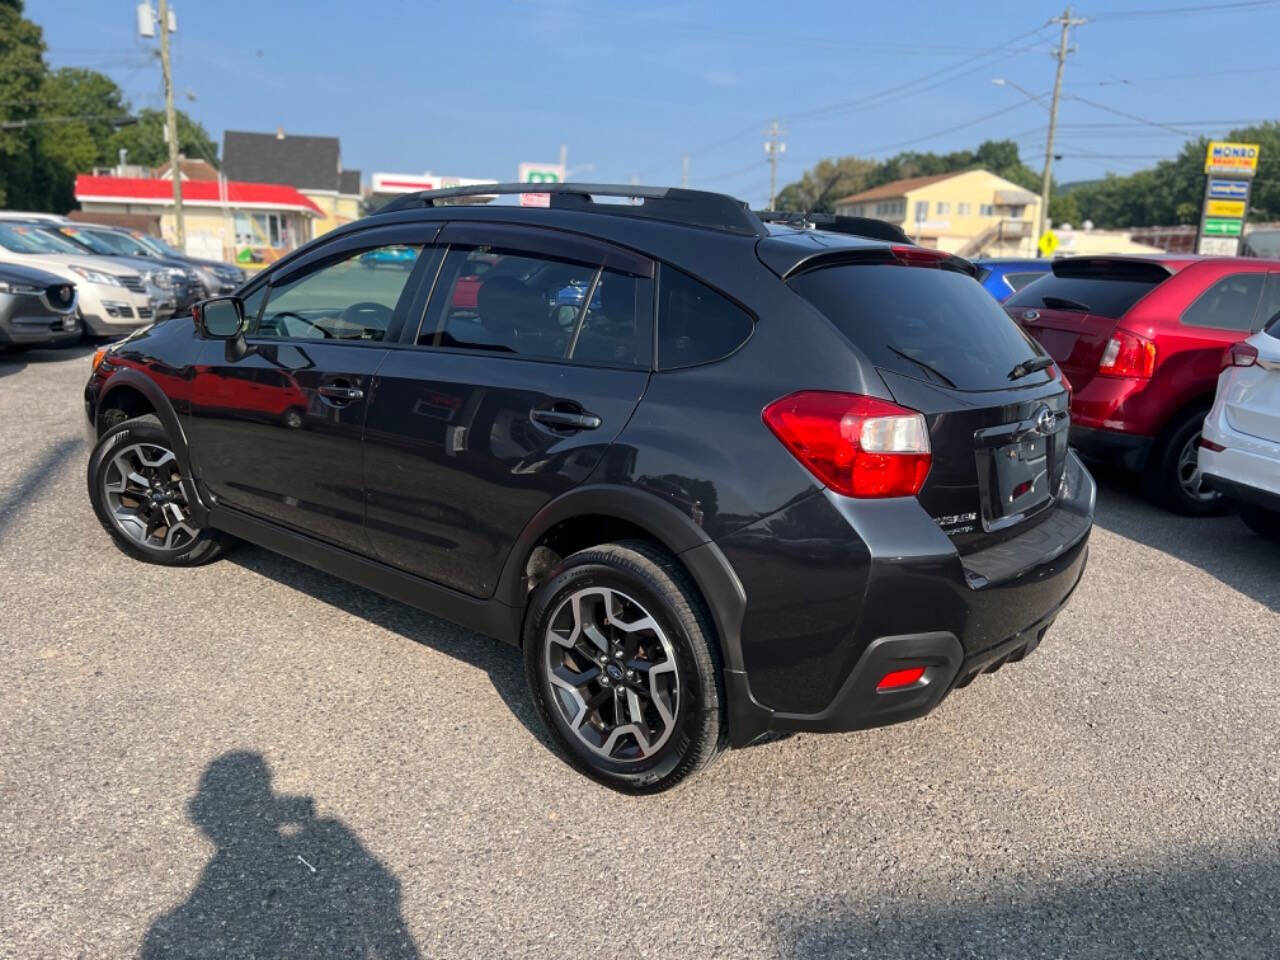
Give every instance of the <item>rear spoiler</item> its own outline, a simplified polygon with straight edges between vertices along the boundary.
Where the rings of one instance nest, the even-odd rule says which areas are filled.
[[[1051,266],[1054,276],[1066,278],[1123,280],[1139,282],[1159,283],[1171,276],[1174,271],[1161,261],[1123,258],[1075,257],[1053,260]]]

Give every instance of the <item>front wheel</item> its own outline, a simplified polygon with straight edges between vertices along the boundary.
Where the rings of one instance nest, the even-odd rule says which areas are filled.
[[[1272,540],[1280,541],[1280,511],[1270,510],[1250,504],[1241,504],[1239,508],[1240,517],[1249,528],[1259,535]]]
[[[613,788],[634,794],[662,791],[709,764],[723,750],[727,739],[720,654],[705,606],[692,581],[673,558],[645,542],[625,541],[590,548],[569,556],[535,592],[526,621],[524,639],[526,672],[532,696],[545,723],[572,764],[585,774]]]
[[[116,423],[102,435],[91,454],[88,470],[88,493],[98,519],[120,549],[137,560],[169,566],[194,566],[215,560],[225,549],[229,539],[219,532],[199,527],[194,521],[183,483],[181,468],[168,435],[157,417],[149,415]]]

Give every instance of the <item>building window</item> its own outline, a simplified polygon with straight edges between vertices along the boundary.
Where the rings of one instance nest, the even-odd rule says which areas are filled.
[[[914,209],[914,221],[919,222],[927,221],[928,216],[928,201],[916,201]]]
[[[971,215],[971,203],[958,203],[957,208],[957,216],[967,216]]]
[[[994,215],[994,205],[990,204],[981,204],[979,207],[979,212],[980,216],[989,217]]]
[[[273,213],[247,213],[237,211],[235,215],[235,238],[237,246],[268,247],[279,249],[289,249],[296,245],[288,222],[284,215]]]
[[[941,201],[936,203],[936,211],[939,216],[946,216],[950,214],[950,203]]]
[[[1007,216],[1014,219],[1020,219],[1023,215],[1025,208],[1023,205],[1015,205],[1008,208]]]

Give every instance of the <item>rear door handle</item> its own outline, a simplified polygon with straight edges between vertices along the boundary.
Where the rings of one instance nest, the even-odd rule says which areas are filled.
[[[552,409],[546,410],[539,409],[531,411],[530,418],[536,422],[555,429],[564,430],[586,430],[595,429],[601,426],[602,421],[600,417],[594,414],[582,412],[572,412]]]
[[[317,391],[321,396],[337,402],[348,402],[364,398],[364,393],[362,389],[352,386],[335,383],[320,386]]]

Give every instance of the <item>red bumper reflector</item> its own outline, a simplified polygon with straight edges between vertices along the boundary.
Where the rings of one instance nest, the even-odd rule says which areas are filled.
[[[1225,446],[1209,440],[1203,436],[1199,439],[1198,446],[1214,452],[1221,452],[1225,450]]]
[[[876,690],[880,692],[911,686],[921,679],[925,672],[925,667],[921,666],[896,670],[885,674],[877,685]]]

